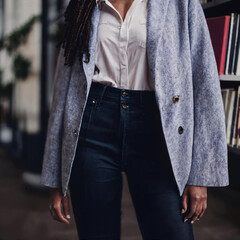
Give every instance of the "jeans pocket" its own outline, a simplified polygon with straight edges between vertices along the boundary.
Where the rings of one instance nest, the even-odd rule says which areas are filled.
[[[87,135],[88,130],[91,123],[92,116],[93,110],[94,109],[96,108],[97,103],[97,99],[95,97],[89,96],[87,100],[86,106],[83,113],[83,117],[80,131],[79,138],[80,141],[84,141]]]

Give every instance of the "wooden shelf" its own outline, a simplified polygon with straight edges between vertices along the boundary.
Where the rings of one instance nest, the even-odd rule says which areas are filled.
[[[240,76],[234,75],[219,75],[220,80],[223,81],[240,81]]]
[[[222,5],[230,2],[233,2],[233,0],[216,0],[215,2],[211,2],[204,4],[202,4],[202,6],[204,10],[207,9]]]
[[[228,151],[233,154],[238,155],[240,156],[240,148],[232,147],[232,146],[228,144]]]

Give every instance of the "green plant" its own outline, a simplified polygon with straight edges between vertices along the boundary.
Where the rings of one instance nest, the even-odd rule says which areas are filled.
[[[31,63],[28,59],[19,53],[15,55],[13,62],[13,71],[16,79],[26,79],[30,71]]]
[[[21,44],[25,43],[26,39],[34,24],[34,23],[40,19],[40,15],[35,15],[37,16],[32,16],[27,22],[15,30],[7,36],[6,36],[1,39],[0,40],[0,49],[1,51],[4,47],[6,49],[9,54],[10,54],[18,48]]]
[[[27,22],[15,30],[7,36],[5,36],[1,39],[0,40],[0,50],[6,49],[6,50],[10,55],[17,50],[20,45],[26,42],[28,35],[30,32],[35,22],[41,19],[41,15],[35,15],[30,18]],[[30,71],[31,64],[30,60],[25,57],[19,53],[16,53],[14,57],[12,66],[14,74],[16,79],[26,79]]]

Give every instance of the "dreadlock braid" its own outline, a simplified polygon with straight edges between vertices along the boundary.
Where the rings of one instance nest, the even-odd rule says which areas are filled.
[[[66,50],[64,51],[65,61],[65,65],[72,66],[76,57],[77,53],[79,53],[79,57],[80,63],[84,52],[86,52],[88,57],[90,56],[88,46],[90,36],[91,24],[91,17],[93,9],[96,4],[96,0],[70,0],[70,1],[64,13],[65,21],[65,27],[64,38],[62,42],[62,47]],[[80,40],[80,45],[79,43]]]

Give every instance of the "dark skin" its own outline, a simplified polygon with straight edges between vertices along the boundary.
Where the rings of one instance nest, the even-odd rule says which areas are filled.
[[[207,187],[201,186],[186,185],[182,197],[182,214],[188,212],[183,221],[191,220],[191,223],[193,223],[197,220],[201,219],[204,213],[207,208]],[[70,219],[69,196],[68,191],[65,197],[64,197],[60,189],[52,188],[51,191],[51,202],[49,205],[49,209],[53,218],[58,221],[64,223],[70,224]],[[131,5],[134,0],[109,0],[121,16],[124,21],[127,12]]]
[[[188,211],[188,214],[185,216],[184,221],[191,220],[191,223],[193,223],[197,220],[200,220],[204,213],[207,208],[207,187],[186,185],[182,196],[182,214]],[[64,197],[60,189],[55,188],[51,188],[51,202],[49,205],[49,209],[53,218],[54,219],[60,222],[70,224],[70,220],[69,222],[70,216],[69,199],[69,195],[68,191],[65,197]]]
[[[54,219],[60,222],[70,224],[70,220],[69,222],[70,216],[69,199],[69,195],[68,191],[65,197],[64,197],[60,189],[56,188],[51,188],[50,194],[51,198],[50,202],[49,207],[50,212],[53,218]]]
[[[123,20],[123,22],[125,18],[128,10],[130,7],[133,1],[134,0],[109,0],[110,3],[111,1],[111,3],[119,13],[121,16]]]
[[[191,218],[191,223],[193,223],[197,220],[200,220],[204,213],[207,208],[207,187],[201,186],[186,185],[182,196],[182,213],[185,213],[188,209],[188,214],[185,216],[184,221],[186,221]]]

